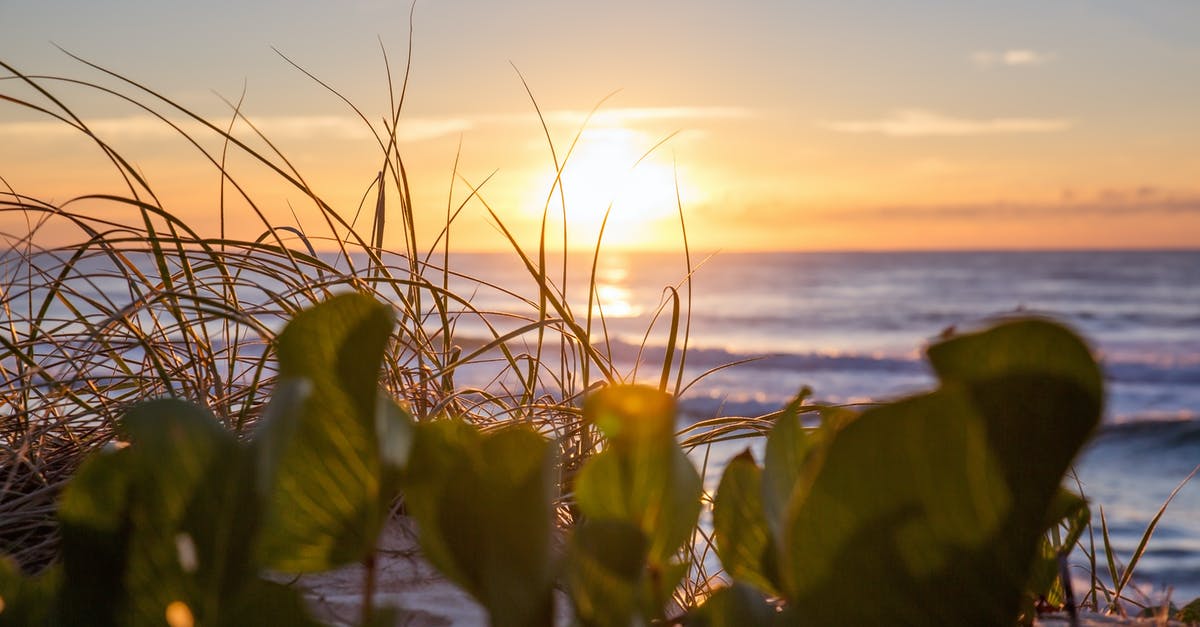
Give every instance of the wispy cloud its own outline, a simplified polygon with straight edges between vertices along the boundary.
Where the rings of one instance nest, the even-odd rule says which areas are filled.
[[[907,109],[892,112],[889,116],[879,119],[824,122],[823,127],[837,132],[861,134],[881,134],[893,137],[965,136],[1017,133],[1043,133],[1067,130],[1073,125],[1073,121],[1066,118],[1040,118],[1014,117],[975,119],[955,117],[921,109]]]
[[[312,138],[363,139],[371,136],[369,130],[360,119],[341,116],[265,116],[250,118],[250,122],[270,139],[307,139]],[[127,117],[86,120],[87,128],[105,140],[161,140],[177,137],[180,131],[193,136],[201,136],[212,132],[193,119],[173,119],[168,122],[151,116],[132,116]],[[65,123],[51,120],[0,123],[0,137],[35,139],[39,140],[80,136],[79,131]],[[403,122],[398,133],[404,138],[415,140],[443,134],[452,120],[427,121],[418,119]],[[242,122],[234,125],[234,136],[245,136],[253,132]],[[214,121],[214,125],[224,130],[228,121]]]
[[[969,220],[985,218],[1019,219],[1056,218],[1075,216],[1126,216],[1158,213],[1200,215],[1200,190],[1166,190],[1147,185],[1135,188],[1101,190],[1083,197],[1064,192],[1062,200],[1042,202],[1001,201],[997,202],[925,205],[920,204],[881,206],[843,211],[831,210],[820,215],[833,219],[844,220],[933,220],[960,219]]]
[[[1054,59],[1055,54],[1048,52],[1042,52],[1029,49],[1010,49],[1000,51],[984,50],[972,52],[970,59],[975,66],[984,69],[988,69],[999,66],[1004,67],[1027,67],[1044,65]]]
[[[731,107],[655,107],[600,109],[588,120],[589,112],[585,110],[553,110],[545,113],[546,122],[556,125],[579,126],[586,121],[590,127],[619,127],[656,122],[694,123],[698,121],[749,117],[752,113],[746,109]],[[250,116],[251,123],[270,139],[328,139],[363,140],[371,137],[370,130],[362,120],[351,116],[324,115],[320,116]],[[480,114],[453,116],[402,117],[397,130],[398,139],[403,142],[418,142],[467,132],[485,127],[539,124],[535,112],[515,114]],[[178,137],[178,132],[162,120],[149,116],[124,117],[87,120],[88,127],[105,140],[162,140]],[[51,120],[0,123],[0,137],[12,139],[45,140],[78,136],[79,132],[67,124]],[[202,136],[210,132],[194,120],[179,119],[170,121],[189,135]],[[235,126],[234,135],[245,136],[253,132],[241,122]],[[223,129],[227,122],[216,120],[215,125]]]
[[[753,115],[752,111],[738,107],[655,107],[651,108],[627,108],[601,109],[591,116],[590,124],[605,126],[622,126],[644,122],[665,121],[691,121],[747,118]],[[581,110],[560,110],[550,112],[547,116],[547,120],[569,124],[581,124],[588,118],[588,112]]]

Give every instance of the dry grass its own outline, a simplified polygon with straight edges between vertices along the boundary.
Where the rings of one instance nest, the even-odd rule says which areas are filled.
[[[407,171],[396,141],[406,81],[387,81],[393,107],[383,123],[374,125],[352,103],[345,101],[371,131],[380,167],[359,208],[336,208],[327,203],[265,135],[236,136],[233,121],[255,128],[233,102],[227,123],[204,119],[150,88],[77,57],[94,79],[28,75],[0,61],[0,103],[58,120],[98,147],[126,188],[121,194],[94,194],[57,202],[25,196],[0,179],[0,222],[28,224],[21,232],[0,233],[0,302],[5,318],[0,334],[0,402],[5,418],[0,434],[0,552],[12,554],[29,570],[45,564],[54,556],[53,513],[56,494],[86,453],[111,439],[113,426],[129,405],[148,398],[174,396],[204,405],[241,435],[251,430],[273,388],[273,336],[294,313],[337,292],[356,290],[394,305],[399,322],[381,380],[388,392],[407,401],[420,420],[453,414],[484,424],[515,420],[530,422],[562,443],[567,474],[596,447],[596,437],[580,425],[580,396],[591,387],[626,378],[609,358],[604,317],[592,315],[603,235],[595,244],[588,302],[571,304],[565,296],[566,261],[548,253],[546,229],[529,255],[472,184],[453,172],[470,191],[467,200],[446,206],[443,230],[432,242],[418,242]],[[200,174],[222,180],[213,203],[220,215],[220,233],[208,237],[163,205],[150,180],[54,93],[65,86],[106,94],[140,113],[156,116],[212,168]],[[455,218],[472,202],[490,214],[537,288],[527,297],[454,271],[450,244]],[[266,168],[310,203],[318,216],[314,224],[274,225],[227,165],[234,155]],[[661,323],[671,328],[659,379],[663,389],[686,390],[683,372],[686,359],[691,258],[685,251],[686,268],[678,285],[668,287]],[[507,313],[477,310],[471,298],[484,290],[513,302]],[[252,242],[226,237],[226,221],[256,222],[262,234]],[[487,385],[464,386],[458,372],[482,364],[495,373]],[[399,222],[404,244],[385,247],[384,228]],[[46,247],[44,234],[76,233],[68,243]],[[456,331],[467,320],[487,337],[461,338]],[[736,424],[711,424],[713,436],[736,432]],[[575,143],[564,152],[552,151],[560,174]],[[703,444],[708,428],[693,429],[690,445]],[[247,208],[227,217],[233,205]]]

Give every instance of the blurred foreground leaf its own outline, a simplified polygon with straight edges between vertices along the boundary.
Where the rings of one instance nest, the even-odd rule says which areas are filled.
[[[780,614],[775,607],[765,601],[759,591],[747,585],[735,582],[729,586],[718,589],[706,599],[703,605],[689,613],[685,624],[691,627],[726,627],[763,626],[786,624],[786,616]]]
[[[640,615],[642,602],[640,596],[644,589],[645,566],[648,546],[645,536],[638,527],[624,520],[585,520],[573,528],[568,551],[567,578],[577,618],[585,626],[603,626],[630,625]]]
[[[1048,508],[1046,523],[1047,530],[1039,540],[1037,553],[1031,566],[1025,597],[1022,601],[1022,614],[1031,617],[1036,613],[1036,602],[1040,595],[1051,607],[1059,607],[1065,603],[1065,594],[1059,574],[1059,556],[1068,554],[1075,545],[1090,522],[1090,511],[1084,498],[1064,488],[1060,488]]]
[[[608,446],[585,463],[576,480],[575,495],[581,511],[590,518],[624,520],[635,524],[649,539],[648,561],[652,564],[666,564],[691,536],[700,511],[701,482],[698,474],[674,438],[675,412],[674,398],[653,388],[641,386],[610,386],[593,393],[584,404],[585,420],[597,425],[607,438]]]
[[[253,449],[241,444],[209,413],[184,401],[165,399],[143,403],[130,410],[120,422],[119,434],[129,442],[127,447],[93,456],[83,465],[64,492],[59,510],[62,532],[62,585],[52,611],[56,624],[119,625],[161,625],[169,612],[185,612],[199,624],[239,625],[247,615],[261,615],[260,607],[293,608],[278,615],[290,624],[312,624],[294,589],[276,589],[258,578],[251,548],[256,536],[259,504],[254,486]]]
[[[552,499],[555,486],[554,453],[546,439],[525,426],[509,426],[485,435],[457,420],[418,424],[412,459],[405,481],[408,510],[418,521],[421,545],[429,560],[449,578],[477,599],[488,610],[492,625],[543,625],[552,622],[552,588],[554,571],[550,545],[554,533]]]
[[[928,355],[942,383],[940,389],[868,410],[830,437],[822,464],[811,466],[811,479],[802,478],[790,505],[781,561],[788,599],[813,624],[868,625],[1009,625],[1015,619],[1032,560],[1047,523],[1047,512],[1067,467],[1098,422],[1102,403],[1100,371],[1082,341],[1063,327],[1041,320],[1022,320],[931,346]]]
[[[755,463],[748,449],[730,461],[725,470],[714,499],[713,524],[717,553],[726,572],[737,581],[748,583],[767,593],[779,595],[776,556],[777,549],[764,507],[762,471]]]
[[[276,340],[281,381],[255,440],[260,449],[259,486],[265,496],[264,532],[257,548],[259,560],[267,567],[288,572],[311,572],[325,570],[362,559],[374,546],[388,501],[395,495],[382,493],[381,481],[384,465],[380,450],[380,426],[377,422],[378,379],[386,342],[394,323],[390,308],[363,294],[343,294],[297,314]]]
[[[574,554],[589,562],[572,566],[575,578],[572,589],[580,619],[593,625],[623,625],[621,618],[631,604],[640,620],[662,619],[666,602],[688,568],[673,559],[682,546],[690,540],[700,512],[701,479],[675,439],[675,398],[654,388],[630,385],[615,385],[593,392],[584,403],[584,421],[597,426],[606,438],[605,448],[586,462],[575,479],[575,499],[590,526],[573,540]],[[623,575],[624,569],[603,569],[602,553],[627,550],[615,545],[613,534],[627,526],[639,531],[646,548],[640,567]],[[618,533],[629,536],[629,530]]]

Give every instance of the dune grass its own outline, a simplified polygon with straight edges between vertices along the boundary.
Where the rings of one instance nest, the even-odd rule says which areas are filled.
[[[333,207],[232,101],[227,121],[207,120],[148,86],[75,56],[92,78],[31,75],[1,61],[0,98],[4,105],[59,121],[90,141],[124,183],[125,191],[53,201],[24,195],[4,182],[0,186],[0,220],[28,224],[25,230],[0,234],[0,300],[6,318],[0,336],[0,399],[7,417],[0,429],[0,549],[33,570],[53,559],[55,543],[52,519],[56,495],[85,453],[109,441],[113,427],[126,408],[142,399],[169,396],[193,401],[224,417],[235,432],[246,435],[260,416],[276,378],[272,342],[284,322],[300,310],[342,291],[364,292],[395,306],[399,326],[385,356],[384,387],[423,420],[454,414],[483,425],[524,421],[561,443],[564,473],[570,473],[595,449],[597,439],[580,421],[582,394],[598,385],[634,379],[636,372],[619,372],[610,355],[607,328],[596,289],[596,269],[604,252],[603,229],[593,246],[586,304],[567,301],[567,255],[550,252],[561,243],[546,228],[551,211],[568,213],[559,177],[548,192],[538,241],[518,242],[475,184],[455,170],[451,178],[468,192],[456,203],[452,187],[444,211],[414,207],[398,135],[409,70],[397,82],[387,68],[391,112],[377,125],[327,83],[295,66],[350,107],[370,131],[380,168],[358,207]],[[212,168],[202,176],[219,175],[212,206],[219,215],[218,233],[204,233],[160,200],[152,181],[55,93],[68,85],[103,93],[170,128]],[[455,271],[453,225],[462,211],[487,211],[536,287],[536,294],[524,295]],[[654,377],[663,391],[684,391],[692,260],[684,245],[679,284],[668,286],[657,323],[668,328],[665,356]],[[316,223],[274,223],[229,164],[236,157],[265,167],[316,209]],[[765,429],[768,421],[722,420],[690,427],[688,446]],[[466,387],[457,373],[482,364],[494,372],[491,385]],[[472,298],[484,290],[510,301],[507,312],[479,310]],[[545,138],[560,176],[583,130],[563,151],[546,130]],[[228,223],[256,224],[261,234],[251,241],[227,236]],[[418,241],[417,219],[443,221],[433,241]],[[461,338],[457,329],[466,321],[488,332],[484,338]],[[696,559],[695,582],[707,581],[703,559]],[[59,237],[75,234],[69,242],[46,246],[47,235]],[[386,241],[384,231],[403,233],[403,242]],[[252,129],[249,137],[234,133],[237,126]]]

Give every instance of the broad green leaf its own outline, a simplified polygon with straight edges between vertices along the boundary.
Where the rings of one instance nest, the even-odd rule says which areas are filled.
[[[762,626],[781,624],[781,619],[775,607],[767,603],[760,591],[746,584],[736,582],[729,586],[718,589],[704,601],[703,605],[689,613],[685,622],[689,627],[729,627]]]
[[[135,619],[144,624],[160,624],[166,607],[174,601],[188,602],[199,620],[219,615],[219,603],[224,594],[233,592],[251,570],[245,559],[254,528],[236,528],[238,509],[252,506],[253,501],[247,501],[246,462],[248,458],[233,436],[208,412],[182,400],[149,401],[134,408],[121,419],[120,432],[131,444],[125,451],[132,488],[128,520],[132,526],[126,566],[125,584]]]
[[[1176,619],[1182,622],[1191,623],[1200,623],[1200,598],[1196,598],[1184,606],[1177,614]]]
[[[575,526],[570,537],[566,570],[568,585],[577,619],[584,625],[599,627],[627,627],[641,611],[641,599],[648,547],[645,534],[636,526],[623,520],[586,520]]]
[[[813,624],[868,625],[1010,625],[1015,618],[1050,505],[1068,465],[1098,421],[1101,404],[1099,370],[1083,343],[1069,331],[1042,321],[1018,321],[931,347],[930,357],[943,383],[939,390],[870,409],[838,430],[824,446],[823,461],[793,496],[781,555],[789,601]]]
[[[728,462],[714,499],[713,524],[717,553],[726,572],[736,581],[745,582],[774,595],[779,595],[775,558],[776,546],[765,516],[762,499],[762,473],[748,449]]]
[[[441,499],[444,492],[453,487],[448,485],[450,476],[465,454],[481,456],[481,436],[475,428],[459,420],[443,420],[415,424],[414,440],[410,460],[402,481],[407,510],[417,523],[419,530],[418,538],[425,557],[451,581],[466,582],[468,578],[458,565],[440,524]]]
[[[24,627],[30,625],[51,625],[61,582],[61,569],[55,566],[36,576],[27,577],[22,574],[18,564],[6,556],[0,556],[0,627]]]
[[[484,436],[477,451],[467,451],[453,468],[439,500],[438,523],[450,554],[465,577],[464,588],[479,600],[489,612],[491,624],[496,626],[549,625],[552,621],[552,595],[553,573],[550,542],[554,531],[552,498],[554,487],[554,456],[548,442],[526,426],[512,426]]]
[[[464,423],[451,420],[416,425],[416,443],[405,480],[407,508],[419,523],[421,547],[432,563],[486,607],[494,625],[544,624],[551,619],[553,568],[550,542],[554,532],[552,499],[555,482],[553,449],[543,437],[524,426],[511,426],[483,435]]]
[[[674,439],[674,399],[668,395],[644,386],[612,386],[593,393],[585,403],[585,420],[598,425],[608,439],[609,447],[589,459],[576,477],[575,496],[580,510],[590,518],[623,520],[633,523],[647,535],[650,543],[648,557],[650,564],[665,565],[691,536],[700,512],[701,480],[694,467]]]
[[[64,587],[58,604],[62,623],[157,625],[163,622],[168,607],[179,603],[199,622],[217,624],[223,620],[225,603],[241,594],[256,575],[249,558],[258,510],[252,479],[252,455],[206,411],[183,401],[165,399],[139,404],[123,417],[118,432],[130,445],[118,451],[96,455],[86,462],[64,492],[59,514],[62,525]]]
[[[585,420],[597,426],[613,447],[624,452],[630,452],[645,446],[659,444],[665,441],[673,441],[676,415],[675,398],[652,387],[637,385],[612,385],[595,391],[587,397],[584,407]]]
[[[298,588],[263,580],[253,580],[239,590],[237,595],[232,597],[227,611],[223,613],[220,622],[216,623],[220,627],[237,627],[255,625],[286,625],[290,627],[318,627],[323,624],[311,617]]]
[[[260,490],[266,496],[263,529],[256,556],[265,567],[290,572],[317,572],[359,560],[374,547],[384,512],[381,483],[382,465],[377,419],[378,379],[385,345],[394,323],[390,308],[362,294],[342,294],[296,315],[276,340],[281,383],[258,432]]]
[[[662,564],[650,564],[643,578],[641,595],[642,609],[642,616],[649,622],[665,623],[668,618],[665,613],[672,602],[674,592],[690,569],[690,562],[670,562]]]
[[[380,494],[380,506],[386,511],[399,495],[401,481],[405,470],[408,466],[415,440],[415,423],[410,413],[385,394],[379,392],[376,419],[376,429],[379,443],[382,466]]]
[[[1090,522],[1090,512],[1085,499],[1071,491],[1060,487],[1049,508],[1046,523],[1047,532],[1043,534],[1039,542],[1038,552],[1031,567],[1022,611],[1032,616],[1033,604],[1039,595],[1044,597],[1049,604],[1056,606],[1063,604],[1065,597],[1059,575],[1058,555],[1070,552]]]
[[[1015,376],[1043,375],[1079,386],[1080,398],[1092,404],[1086,409],[1093,409],[1101,403],[1103,394],[1103,379],[1086,344],[1061,325],[1045,319],[1029,318],[1001,324],[981,332],[957,336],[931,346],[927,354],[935,372],[943,382],[985,383],[994,379]]]
[[[783,536],[783,521],[793,492],[801,475],[801,471],[813,449],[814,437],[807,433],[801,424],[798,412],[798,405],[793,401],[777,420],[766,440],[764,467],[761,479],[761,501],[765,519],[776,541]]]
[[[126,612],[127,598],[123,589],[131,525],[127,524],[130,495],[130,481],[127,462],[129,450],[104,450],[89,456],[64,488],[57,511],[61,541],[60,550],[63,584],[56,614],[63,624],[119,625]]]
[[[1049,519],[1054,524],[1063,524],[1066,528],[1066,533],[1061,539],[1060,543],[1053,548],[1061,552],[1069,552],[1078,542],[1082,535],[1087,529],[1091,522],[1091,513],[1086,499],[1080,495],[1061,487],[1051,506]]]

